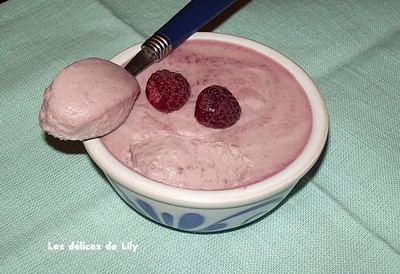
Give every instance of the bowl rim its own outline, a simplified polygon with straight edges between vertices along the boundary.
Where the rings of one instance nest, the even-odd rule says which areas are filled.
[[[273,59],[292,73],[304,90],[310,102],[313,122],[310,137],[302,152],[291,164],[276,174],[262,181],[243,187],[224,190],[196,190],[180,188],[168,185],[152,180],[133,171],[118,161],[105,147],[99,137],[82,142],[91,158],[106,175],[124,187],[147,198],[169,204],[193,208],[224,208],[235,207],[258,202],[274,196],[282,192],[288,193],[298,181],[302,177],[308,172],[318,159],[325,145],[328,133],[328,112],[322,94],[310,76],[296,63],[281,53],[270,47],[250,39],[232,35],[212,32],[197,32],[188,39],[203,39],[221,41],[237,44],[253,49]],[[110,60],[117,64],[122,65],[132,58],[140,49],[141,44],[137,44],[124,50]]]

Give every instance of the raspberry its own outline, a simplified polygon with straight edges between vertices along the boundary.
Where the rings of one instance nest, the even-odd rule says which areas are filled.
[[[180,109],[187,101],[189,97],[190,93],[190,88],[189,84],[187,80],[182,74],[164,69],[155,72],[150,76],[147,82],[146,89],[145,89],[147,98],[151,105],[159,111],[167,113]]]
[[[231,126],[239,120],[241,112],[241,108],[238,102],[234,96],[227,88],[217,85],[213,85],[208,87],[201,91],[196,101],[195,116],[198,122],[203,125],[207,127],[214,128],[226,128]]]

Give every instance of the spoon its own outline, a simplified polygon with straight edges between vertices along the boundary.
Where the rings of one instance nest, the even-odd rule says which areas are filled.
[[[129,114],[140,88],[138,83],[134,77],[126,77],[129,73],[135,76],[142,70],[151,64],[162,59],[200,28],[233,3],[236,0],[192,0],[158,31],[142,44],[141,49],[133,59],[125,66],[125,70],[110,61],[96,58],[90,58],[78,61],[66,68],[58,74],[46,90],[39,116],[39,123],[43,130],[56,137],[63,140],[85,140],[102,136],[110,132],[123,123]],[[89,105],[86,98],[91,98]],[[119,80],[114,82],[116,75]],[[96,81],[99,77],[103,81]],[[115,91],[110,93],[110,89]]]
[[[125,69],[135,76],[141,71],[152,63],[157,62],[166,56],[199,29],[236,1],[237,0],[192,0],[148,39],[142,44],[141,49],[125,67]]]

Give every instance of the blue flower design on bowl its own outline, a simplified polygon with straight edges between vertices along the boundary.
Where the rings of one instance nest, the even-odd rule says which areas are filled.
[[[178,222],[176,228],[182,230],[188,230],[198,232],[214,232],[222,230],[229,225],[228,224],[227,221],[240,216],[270,205],[279,203],[282,199],[282,197],[278,196],[241,211],[240,211],[218,221],[202,229],[196,230],[196,228],[204,224],[206,220],[206,217],[199,213],[186,213],[178,217]],[[171,213],[163,212],[160,214],[161,220],[158,215],[152,206],[148,203],[140,199],[136,199],[137,207],[141,208],[140,212],[144,213],[148,217],[160,223],[173,227],[175,217]],[[246,224],[258,218],[262,214],[267,213],[266,212],[257,212],[256,214],[252,215],[245,220],[242,225]]]
[[[217,221],[210,222],[205,214],[201,214],[201,209],[196,212],[194,210],[182,213],[173,213],[174,210],[163,210],[158,213],[156,209],[150,202],[143,198],[139,198],[137,194],[126,189],[110,180],[115,189],[122,198],[134,209],[146,217],[151,219],[161,224],[180,230],[203,233],[212,232],[218,232],[232,228],[231,222],[233,221],[237,223],[240,219],[240,226],[247,224],[257,219],[269,211],[283,200],[287,193],[281,193],[266,200],[250,206],[233,213],[231,212],[228,216],[224,217]]]

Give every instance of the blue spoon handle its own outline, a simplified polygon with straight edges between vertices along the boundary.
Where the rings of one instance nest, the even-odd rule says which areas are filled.
[[[173,49],[180,45],[184,41],[190,37],[190,36],[224,10],[237,0],[192,0],[183,8],[154,34],[161,35],[169,39],[170,42]]]
[[[202,27],[229,6],[235,2],[235,0],[192,0],[171,19],[141,45],[141,49],[130,61],[125,67],[125,69],[135,76],[152,63],[160,60],[167,55],[187,39],[195,32]]]

